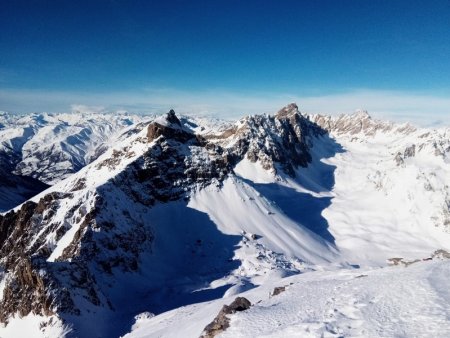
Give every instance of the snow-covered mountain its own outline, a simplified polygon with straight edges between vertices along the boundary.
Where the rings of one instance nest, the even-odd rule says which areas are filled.
[[[23,115],[11,114],[2,112],[0,116],[0,165],[5,173],[2,177],[0,187],[0,210],[7,210],[19,204],[47,187],[69,176],[91,162],[107,149],[120,131],[139,121],[140,117],[127,114],[114,115],[110,114],[82,113],[60,114],[33,114]],[[34,183],[38,180],[45,184]]]
[[[311,120],[327,129],[332,137],[343,147],[344,151],[329,160],[330,164],[336,167],[334,174],[333,199],[332,204],[324,211],[323,216],[327,219],[341,253],[348,252],[348,258],[358,264],[363,260],[376,261],[380,262],[387,256],[407,256],[416,258],[427,253],[430,247],[448,246],[448,239],[447,235],[450,231],[450,127],[435,130],[415,128],[408,124],[397,125],[371,119],[367,113],[359,112],[352,115],[333,118],[312,115]]]
[[[219,311],[209,311],[246,290],[256,298],[285,277],[307,272],[312,280],[322,280],[322,269],[336,278],[338,286],[341,276],[361,275],[357,268],[371,269],[386,266],[389,258],[398,258],[407,263],[425,258],[438,249],[450,250],[450,150],[449,129],[427,130],[373,120],[365,111],[338,117],[301,114],[294,103],[272,115],[247,116],[234,123],[215,123],[202,119],[176,116],[174,112],[136,124],[121,132],[102,155],[23,204],[0,216],[0,321],[7,325],[0,332],[5,337],[17,335],[19,328],[34,336],[110,337],[124,334],[131,329],[137,314],[142,313],[131,335],[140,336],[174,335],[168,328],[176,319],[188,336],[198,336]],[[185,305],[222,298],[207,305],[201,304],[162,314]],[[192,310],[202,315],[198,322],[188,323]],[[310,334],[319,337],[325,330],[318,329]],[[241,334],[237,325],[229,334]]]

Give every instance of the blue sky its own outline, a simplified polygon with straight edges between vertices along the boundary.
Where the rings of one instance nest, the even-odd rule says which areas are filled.
[[[15,111],[66,111],[81,105],[97,109],[121,109],[145,111],[158,111],[174,106],[186,112],[207,112],[225,115],[270,111],[292,100],[305,110],[334,113],[363,107],[376,114],[401,118],[409,115],[437,122],[450,116],[450,1],[321,0],[309,1],[142,1],[106,0],[100,1],[0,0],[0,19],[2,23],[0,38],[0,109]]]

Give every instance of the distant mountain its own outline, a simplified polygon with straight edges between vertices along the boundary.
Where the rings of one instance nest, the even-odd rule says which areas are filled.
[[[233,123],[178,116],[173,112],[126,127],[117,122],[117,136],[100,136],[78,143],[69,141],[72,151],[57,151],[58,154],[84,155],[81,167],[66,166],[60,171],[52,169],[54,165],[34,166],[37,177],[59,182],[0,217],[0,321],[7,324],[0,335],[7,337],[14,336],[20,326],[26,325],[28,336],[110,337],[124,334],[131,329],[136,315],[147,312],[157,315],[189,304],[233,296],[254,288],[274,285],[282,278],[295,274],[326,270],[384,267],[390,258],[401,258],[407,261],[426,258],[437,249],[450,250],[450,148],[449,129],[428,130],[374,120],[365,112],[338,117],[301,114],[295,104],[290,104],[273,115],[252,115]],[[190,336],[200,336],[202,328],[195,326]],[[203,320],[211,322],[216,313],[208,312]],[[101,156],[94,150],[107,143]],[[97,121],[92,121],[91,130],[96,130]]]
[[[66,178],[86,165],[96,158],[109,147],[109,142],[113,141],[120,131],[139,121],[140,117],[128,115],[86,114],[77,113],[69,114],[35,114],[21,115],[0,113],[0,164],[5,175],[0,183],[0,191],[6,191],[0,194],[0,210],[7,210],[23,202],[46,187]],[[45,184],[33,183],[38,180]]]

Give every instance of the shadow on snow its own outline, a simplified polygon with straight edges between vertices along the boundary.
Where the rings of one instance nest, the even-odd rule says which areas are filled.
[[[322,212],[332,204],[332,198],[329,193],[333,190],[335,183],[334,173],[337,167],[323,161],[345,151],[341,145],[337,143],[327,135],[315,138],[314,147],[311,149],[312,161],[307,168],[297,168],[295,181],[311,193],[305,192],[301,192],[292,187],[276,183],[255,183],[249,180],[240,178],[251,186],[263,196],[276,204],[283,213],[297,223],[301,224],[333,245],[335,245],[335,239],[329,231],[329,225],[327,220],[322,216]]]

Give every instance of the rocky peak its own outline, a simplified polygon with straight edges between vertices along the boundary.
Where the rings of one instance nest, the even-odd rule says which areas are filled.
[[[295,114],[299,113],[298,107],[296,103],[291,103],[281,109],[276,113],[275,117],[279,119],[291,116]]]
[[[168,122],[172,125],[176,125],[180,127],[181,127],[181,123],[177,116],[176,115],[175,111],[172,108],[166,115],[165,117],[167,122]]]
[[[372,118],[368,112],[368,111],[362,109],[357,109],[352,115],[351,114],[352,118],[361,120],[362,119],[372,119]]]
[[[217,142],[229,151],[236,162],[246,158],[253,162],[259,162],[264,169],[277,173],[280,168],[282,172],[294,177],[296,167],[306,167],[311,160],[309,149],[312,137],[325,134],[324,130],[300,114],[298,107],[295,103],[291,103],[280,110],[274,116],[262,115],[257,115],[249,116],[242,120],[234,127],[217,136]]]
[[[147,137],[149,142],[163,135],[166,138],[173,138],[179,140],[177,141],[185,142],[193,138],[194,136],[191,132],[185,129],[176,115],[175,111],[172,108],[169,112],[155,119],[148,127]]]
[[[315,123],[329,132],[335,133],[340,135],[345,134],[352,135],[361,134],[367,136],[373,136],[379,132],[396,132],[406,134],[415,131],[415,128],[408,125],[397,125],[393,123],[378,120],[371,117],[367,111],[362,110],[358,110],[352,114],[343,114],[339,116],[315,115],[310,116],[310,119]]]

